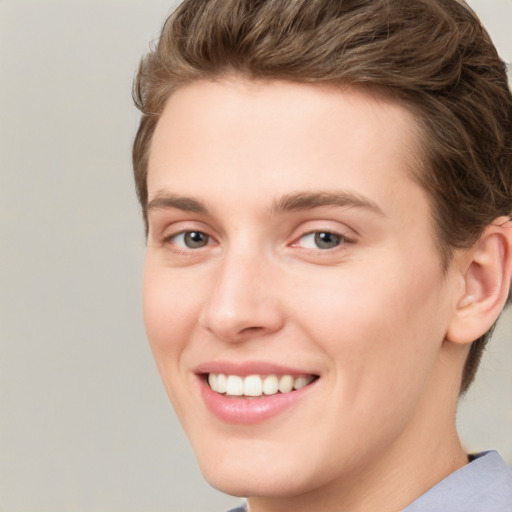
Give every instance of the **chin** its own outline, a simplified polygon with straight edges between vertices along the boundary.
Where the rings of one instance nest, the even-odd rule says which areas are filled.
[[[312,490],[326,483],[323,479],[329,479],[329,476],[315,470],[315,464],[310,461],[306,464],[298,454],[294,457],[271,450],[265,453],[261,451],[257,454],[246,456],[244,454],[210,458],[199,459],[200,468],[206,481],[214,488],[226,494],[239,497],[253,497],[286,498],[298,495]]]
[[[297,495],[308,490],[304,486],[299,484],[294,478],[290,478],[291,473],[280,475],[273,472],[264,472],[264,474],[257,474],[249,468],[232,470],[228,468],[218,470],[204,472],[203,474],[207,482],[216,489],[226,494],[237,497],[252,497],[285,498]]]

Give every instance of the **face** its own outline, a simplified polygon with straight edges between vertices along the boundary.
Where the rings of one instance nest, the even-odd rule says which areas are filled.
[[[414,149],[414,120],[401,106],[363,92],[289,83],[227,80],[223,82],[197,82],[178,91],[169,99],[155,132],[150,153],[148,180],[149,232],[144,277],[144,315],[149,340],[162,380],[207,478],[215,487],[232,494],[251,496],[291,496],[350,482],[372,467],[422,448],[424,439],[434,428],[433,402],[442,411],[436,384],[439,380],[439,356],[454,306],[454,283],[449,270],[445,275],[435,247],[428,196],[410,176]]]

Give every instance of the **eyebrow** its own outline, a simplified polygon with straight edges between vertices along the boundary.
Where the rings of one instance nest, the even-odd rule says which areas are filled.
[[[270,211],[274,215],[288,212],[306,210],[329,206],[364,208],[374,212],[381,216],[386,216],[379,206],[374,202],[367,198],[360,195],[344,191],[339,191],[335,192],[299,192],[285,195],[273,201]],[[194,198],[172,194],[162,193],[158,193],[155,198],[148,202],[145,209],[147,213],[155,210],[171,208],[183,211],[205,214],[209,213],[207,207],[201,202]]]
[[[203,203],[193,198],[175,195],[173,194],[157,194],[155,198],[148,202],[145,209],[146,213],[152,211],[161,209],[172,208],[184,211],[198,213],[207,214],[208,210]]]
[[[327,206],[350,207],[354,207],[367,209],[381,216],[385,216],[384,212],[375,202],[363,196],[349,192],[343,191],[335,192],[300,192],[286,195],[274,201],[271,210],[273,214],[277,214],[292,211],[307,210]]]

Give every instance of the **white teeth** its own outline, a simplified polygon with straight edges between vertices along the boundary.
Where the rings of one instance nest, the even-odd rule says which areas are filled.
[[[245,378],[243,384],[243,394],[246,396],[251,396],[255,397],[257,396],[261,396],[263,391],[263,383],[261,378],[257,375],[253,375]]]
[[[244,393],[244,381],[241,377],[233,375],[229,375],[227,378],[226,389],[226,394],[233,396],[242,396]]]
[[[307,385],[311,382],[311,379],[308,377],[299,377],[295,379],[294,384],[293,386],[295,390],[301,389],[301,388],[306,386]]]
[[[283,375],[279,377],[275,375],[269,375],[262,377],[259,375],[251,375],[244,378],[236,375],[230,375],[209,373],[208,376],[208,382],[212,390],[218,393],[233,396],[237,396],[258,397],[263,395],[273,395],[279,393],[288,393],[294,390],[300,389],[311,383],[314,379],[314,375],[295,377],[288,375]]]
[[[289,375],[285,375],[280,378],[279,383],[279,391],[282,393],[286,393],[290,392],[293,388],[294,380],[292,376]]]
[[[279,383],[278,378],[274,375],[270,375],[266,376],[263,382],[263,393],[266,395],[272,395],[277,393],[278,391],[278,385]]]
[[[218,389],[218,378],[216,374],[210,373],[208,376],[208,382],[212,390],[217,391]]]
[[[216,391],[219,393],[226,393],[227,385],[227,379],[226,375],[222,374],[218,374],[217,377],[217,387]]]

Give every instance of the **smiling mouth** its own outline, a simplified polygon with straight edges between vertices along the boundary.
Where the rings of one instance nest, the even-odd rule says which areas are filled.
[[[236,375],[230,375],[219,373],[208,373],[205,376],[210,387],[214,392],[229,397],[249,397],[253,398],[258,397],[289,393],[307,386],[319,378],[315,375],[308,375],[294,376],[286,374],[282,375],[271,374],[262,376],[260,375],[250,375],[243,377]]]

